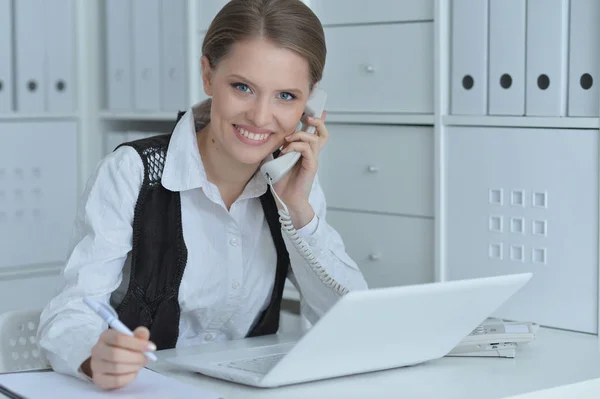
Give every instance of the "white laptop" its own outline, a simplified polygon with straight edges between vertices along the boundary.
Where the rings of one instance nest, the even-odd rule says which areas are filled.
[[[443,357],[508,299],[531,279],[532,273],[510,275],[357,291],[350,292],[343,297],[311,328],[298,341],[267,346],[258,342],[256,347],[251,347],[192,355],[177,356],[166,360],[180,367],[209,376],[257,387],[273,387],[413,365]]]

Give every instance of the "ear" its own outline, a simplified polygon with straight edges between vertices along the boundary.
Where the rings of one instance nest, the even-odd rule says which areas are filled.
[[[202,74],[203,86],[206,96],[213,96],[212,79],[213,71],[209,61],[206,56],[202,56],[201,61]]]

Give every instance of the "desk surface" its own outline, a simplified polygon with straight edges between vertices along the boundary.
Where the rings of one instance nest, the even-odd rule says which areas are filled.
[[[540,328],[535,341],[519,348],[515,359],[447,357],[415,366],[270,389],[253,388],[196,374],[179,370],[163,360],[178,354],[200,354],[220,350],[224,348],[243,347],[247,345],[247,340],[208,344],[192,348],[157,351],[159,361],[149,366],[152,369],[180,380],[201,386],[219,393],[227,399],[317,398],[363,398],[367,397],[388,398],[458,398],[463,399],[478,398],[503,398],[600,377],[600,354],[597,336],[592,335]],[[268,343],[285,342],[298,338],[293,334],[253,338]]]

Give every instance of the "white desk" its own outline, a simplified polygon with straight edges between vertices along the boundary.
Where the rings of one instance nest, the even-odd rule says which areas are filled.
[[[215,343],[187,349],[174,349],[156,352],[160,360],[149,366],[154,370],[178,379],[210,389],[223,395],[226,399],[283,398],[287,399],[352,398],[458,398],[463,399],[502,398],[596,378],[600,378],[600,354],[597,336],[541,328],[534,342],[519,348],[515,359],[492,358],[470,358],[448,357],[415,366],[271,389],[253,388],[207,377],[194,373],[177,370],[163,360],[177,354],[205,353],[223,348],[224,344]],[[285,342],[293,338],[293,334],[251,338],[265,342]],[[247,346],[247,339],[229,343],[229,348]],[[593,397],[600,397],[600,384],[596,383],[585,389],[597,391]],[[569,397],[556,395],[549,398]],[[578,399],[585,397],[577,394]]]

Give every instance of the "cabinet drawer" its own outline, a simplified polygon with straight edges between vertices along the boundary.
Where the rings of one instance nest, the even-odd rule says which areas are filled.
[[[323,25],[369,23],[433,20],[434,14],[434,7],[433,0],[377,0],[373,1],[357,0],[312,0],[308,3],[318,17]]]
[[[320,86],[329,93],[326,108],[329,112],[409,113],[433,113],[433,23],[424,22],[325,28],[328,55],[324,74]]]
[[[379,215],[333,210],[329,210],[327,216],[328,223],[336,229],[343,239],[348,254],[357,264],[363,273],[370,288],[414,284],[432,282],[434,278],[434,223],[432,219]]]
[[[425,216],[433,216],[434,189],[433,178],[433,131],[432,127],[334,124],[328,124],[330,138],[320,154],[319,176],[329,207]]]

